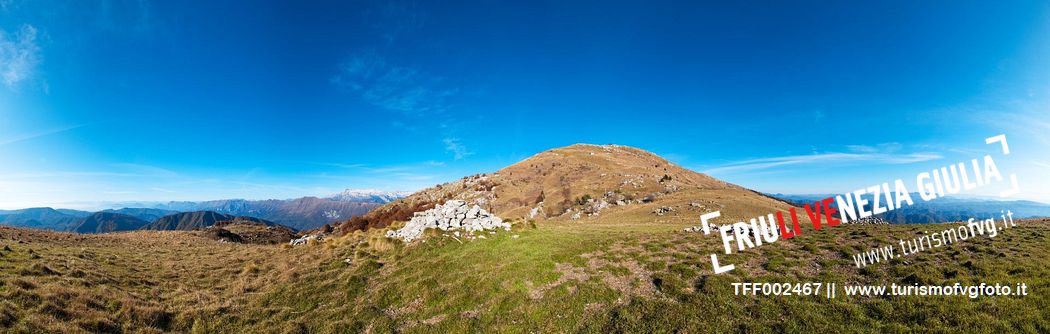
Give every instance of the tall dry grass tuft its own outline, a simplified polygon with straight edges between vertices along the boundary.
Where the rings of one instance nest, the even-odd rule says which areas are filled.
[[[17,309],[15,305],[9,301],[5,300],[0,301],[0,327],[9,327],[13,325],[18,320],[18,316],[16,312]]]
[[[121,306],[117,313],[118,318],[137,327],[150,327],[165,330],[170,328],[174,315],[171,311],[170,313],[165,306],[154,302],[150,302],[128,298],[124,298],[121,302]]]

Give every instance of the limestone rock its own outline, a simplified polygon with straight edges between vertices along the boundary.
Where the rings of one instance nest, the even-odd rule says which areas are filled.
[[[294,239],[289,242],[290,245],[295,246],[307,244],[310,240],[323,241],[326,235],[323,234],[315,234],[311,235],[306,235],[297,239]]]
[[[659,207],[653,210],[653,213],[662,216],[665,214],[675,211],[674,208],[666,206],[662,206],[664,207]]]
[[[875,216],[871,216],[848,222],[845,224],[868,225],[876,225],[889,224],[889,222],[885,220],[880,217]]]
[[[488,212],[477,205],[468,206],[466,202],[461,200],[450,200],[429,210],[414,213],[413,218],[401,229],[387,231],[386,237],[400,239],[406,242],[410,242],[421,238],[425,229],[439,229],[443,231],[454,231],[458,237],[460,230],[468,232],[475,232],[498,229],[510,230],[510,224],[505,222],[500,218]]]

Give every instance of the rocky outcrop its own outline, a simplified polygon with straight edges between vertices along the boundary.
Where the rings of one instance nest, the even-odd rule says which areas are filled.
[[[547,218],[544,206],[544,202],[539,202],[536,207],[533,207],[529,212],[527,216],[528,219],[541,218]]]
[[[460,230],[468,232],[476,232],[499,229],[510,230],[510,224],[506,223],[500,218],[488,212],[477,205],[469,206],[463,200],[451,200],[442,205],[437,205],[432,209],[421,212],[416,212],[408,223],[401,229],[388,231],[386,235],[389,238],[395,238],[410,242],[421,238],[426,229],[439,229],[443,231]]]
[[[286,243],[295,238],[297,233],[292,229],[284,226],[273,224],[268,224],[245,221],[223,221],[199,230],[205,236],[220,241],[251,244],[270,245]]]
[[[308,243],[312,240],[319,242],[324,240],[326,236],[325,234],[313,234],[311,235],[306,235],[296,239],[289,241],[289,244],[293,246],[304,245]]]

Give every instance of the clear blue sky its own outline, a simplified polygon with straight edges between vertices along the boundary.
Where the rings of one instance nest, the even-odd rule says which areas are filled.
[[[954,1],[786,2],[731,4],[724,2],[523,1],[519,2],[302,1],[46,1],[0,0],[0,208],[35,206],[86,207],[102,201],[288,198],[333,193],[347,187],[410,191],[471,174],[492,171],[543,150],[575,143],[617,143],[651,150],[678,163],[760,191],[792,193],[843,192],[898,178],[907,178],[924,169],[993,152],[982,139],[1006,132],[1013,152],[999,167],[1020,173],[1024,198],[1050,200],[1050,19],[1050,4],[1036,1],[987,4]]]

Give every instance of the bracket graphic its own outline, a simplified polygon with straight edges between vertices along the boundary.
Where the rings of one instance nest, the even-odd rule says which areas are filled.
[[[1002,151],[1004,156],[1010,154],[1009,148],[1005,134],[1001,134],[996,136],[986,138],[986,144],[992,144],[998,142],[1001,146]],[[1019,186],[1016,175],[1016,173],[1011,173],[1009,177],[1011,184],[1011,189],[1005,190],[1000,193],[1000,197],[1009,197],[1016,194],[1020,192]]]

